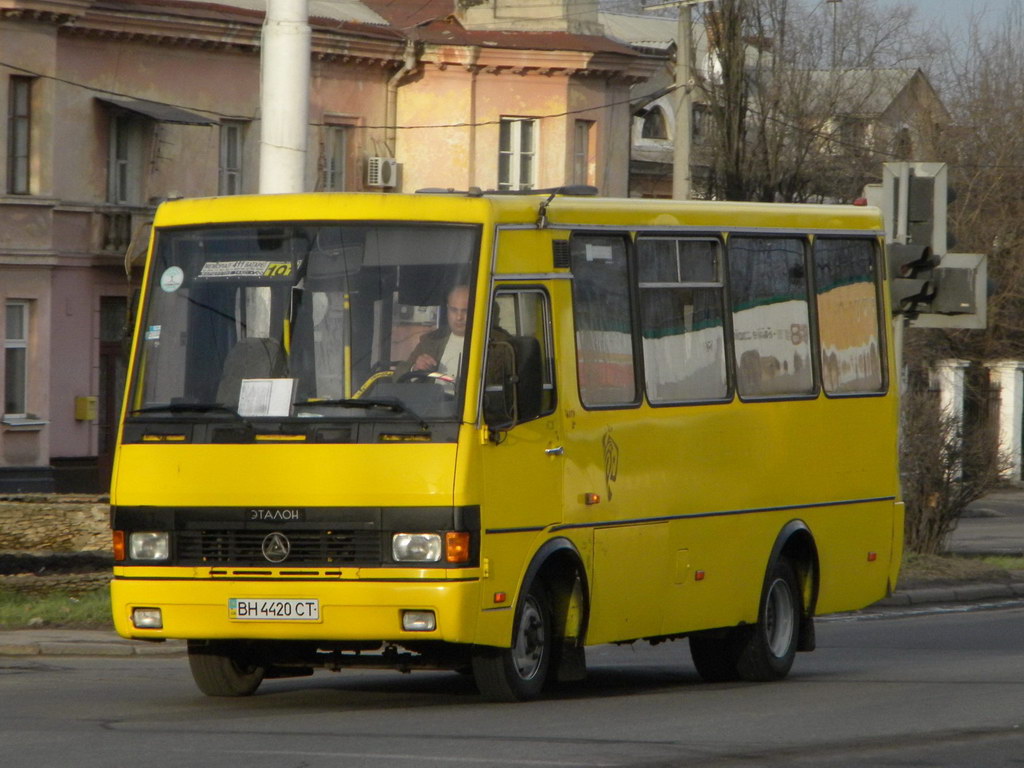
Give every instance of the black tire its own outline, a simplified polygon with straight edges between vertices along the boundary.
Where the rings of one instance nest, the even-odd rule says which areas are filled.
[[[543,690],[551,665],[553,642],[553,628],[550,608],[546,593],[541,585],[533,584],[517,608],[512,648],[475,647],[472,656],[472,667],[474,679],[481,694],[489,700],[506,702],[530,700],[538,697]]]
[[[207,696],[220,697],[241,697],[253,694],[262,682],[266,671],[265,666],[257,662],[252,647],[244,643],[227,641],[212,641],[208,642],[188,641],[188,656],[191,673],[198,688]]]
[[[699,675],[705,682],[730,682],[740,679],[737,666],[739,655],[745,643],[744,633],[749,633],[749,628],[739,627],[713,632],[693,634],[689,638],[691,657]]]
[[[779,559],[770,568],[760,602],[758,623],[754,626],[738,627],[717,632],[696,634],[690,637],[691,655],[698,672],[704,680],[711,682],[741,680],[763,682],[780,680],[788,674],[794,661],[798,643],[802,608],[799,583],[791,563],[785,559]]]
[[[752,630],[748,641],[738,659],[737,669],[742,680],[768,682],[782,679],[789,673],[795,658],[799,637],[800,622],[802,611],[801,592],[794,568],[786,558],[780,558],[769,571],[761,601],[758,624]]]

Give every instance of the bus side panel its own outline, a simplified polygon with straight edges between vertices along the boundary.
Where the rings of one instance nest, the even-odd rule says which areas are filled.
[[[755,622],[761,590],[775,540],[789,521],[802,520],[812,534],[822,563],[818,613],[861,608],[885,596],[892,569],[896,484],[891,443],[892,400],[887,396],[832,400],[821,398],[778,402],[738,402],[700,406],[603,411],[578,410],[566,425],[566,523],[592,530],[595,552],[592,578],[594,585],[588,644]],[[580,502],[586,492],[599,492],[601,503],[587,506]],[[651,618],[660,612],[663,621],[656,625]],[[614,472],[609,467],[609,452],[614,454]]]

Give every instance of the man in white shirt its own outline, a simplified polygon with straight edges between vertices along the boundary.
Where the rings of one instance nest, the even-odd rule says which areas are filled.
[[[396,374],[400,375],[410,372],[421,371],[425,373],[436,372],[454,376],[459,375],[464,349],[468,315],[469,290],[467,285],[457,285],[448,294],[446,308],[448,325],[447,329],[440,328],[423,335],[407,361],[397,367]]]

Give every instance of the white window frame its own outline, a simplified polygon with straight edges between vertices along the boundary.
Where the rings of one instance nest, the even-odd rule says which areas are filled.
[[[246,123],[242,121],[235,121],[223,120],[220,126],[220,135],[218,193],[222,195],[234,195],[243,193],[244,146]]]
[[[539,124],[538,118],[520,117],[502,117],[500,121],[499,145],[498,190],[526,190],[533,189],[536,183],[537,155]],[[530,126],[530,139],[524,140],[523,136],[526,123]],[[506,144],[503,140],[507,135],[508,140],[506,149],[501,148]],[[523,170],[524,163],[529,171],[524,175]]]
[[[3,416],[25,417],[27,413],[29,366],[30,301],[25,300],[7,300],[5,304],[4,379],[4,393]],[[14,350],[23,350],[24,359],[21,385],[20,402],[14,402],[12,410],[8,410],[8,394],[7,387],[10,374],[8,367]],[[22,333],[18,336],[12,336],[12,330],[11,325],[8,321],[12,309],[20,313]]]

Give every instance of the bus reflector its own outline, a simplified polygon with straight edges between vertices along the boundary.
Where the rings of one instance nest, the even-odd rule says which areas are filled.
[[[468,532],[448,532],[445,534],[446,552],[446,560],[450,563],[464,563],[469,561],[470,557],[470,536]]]
[[[585,505],[594,505],[600,503],[600,495],[596,493],[584,493],[584,501]]]
[[[112,543],[113,557],[115,561],[124,561],[126,558],[126,539],[125,532],[120,530],[114,530],[112,534],[113,541]]]
[[[503,592],[495,592],[493,599],[495,604],[501,604],[506,602],[507,598],[507,593]]]
[[[875,562],[877,559],[877,553],[875,552],[869,552],[867,556],[868,563],[869,562]]]
[[[705,577],[705,571],[701,570],[697,570],[694,575],[696,581],[703,581]]]

